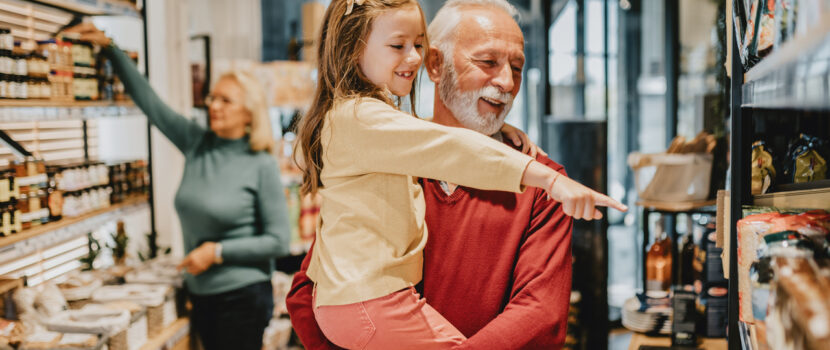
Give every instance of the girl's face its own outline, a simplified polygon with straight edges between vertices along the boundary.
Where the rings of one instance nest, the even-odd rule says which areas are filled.
[[[422,61],[423,53],[423,44],[425,36],[421,14],[417,6],[413,5],[385,11],[375,19],[367,39],[365,48],[359,60],[360,69],[369,80],[380,88],[386,88],[395,95],[400,97],[408,95],[412,88],[413,82]]]

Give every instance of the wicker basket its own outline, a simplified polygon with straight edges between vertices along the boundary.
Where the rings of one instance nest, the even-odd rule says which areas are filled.
[[[131,322],[129,327],[116,334],[109,338],[108,345],[109,350],[134,350],[138,349],[147,342],[148,338],[147,321],[147,311],[143,310],[131,313]]]
[[[147,308],[147,324],[148,334],[150,338],[154,337],[160,333],[166,327],[176,321],[177,317],[175,292],[173,288],[170,288],[165,296],[165,301],[160,305]]]

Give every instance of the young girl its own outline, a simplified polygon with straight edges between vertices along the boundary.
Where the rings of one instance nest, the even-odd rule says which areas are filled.
[[[416,0],[333,0],[326,13],[318,52],[319,80],[314,103],[300,124],[298,153],[304,173],[303,193],[320,193],[322,202],[315,244],[307,274],[315,282],[314,303],[315,318],[327,338],[339,346],[352,349],[447,349],[464,342],[464,336],[414,292],[413,286],[421,280],[422,251],[428,236],[424,222],[424,201],[417,177],[431,178],[480,189],[520,192],[525,185],[543,188],[555,199],[562,202],[567,215],[586,212],[589,219],[602,217],[593,205],[610,205],[624,211],[624,206],[575,182],[522,154],[486,136],[466,129],[445,127],[418,119],[395,108],[390,94],[399,97],[409,95],[414,107],[413,83],[428,44],[422,12]]]

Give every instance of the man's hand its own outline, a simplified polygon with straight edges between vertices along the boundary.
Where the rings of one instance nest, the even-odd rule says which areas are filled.
[[[179,270],[184,269],[192,275],[199,275],[211,267],[215,261],[215,256],[216,242],[206,242],[189,253],[177,267]]]
[[[539,153],[547,157],[548,155],[540,147],[533,143],[525,133],[519,129],[505,123],[500,130],[503,136],[511,141],[516,146],[522,146],[521,152],[535,158]]]
[[[623,212],[627,211],[628,207],[603,194],[597,192],[561,174],[557,174],[553,179],[551,184],[547,192],[553,199],[562,203],[562,209],[565,214],[573,217],[574,219],[597,220],[602,218],[602,213],[595,207],[602,206],[613,208]]]
[[[112,39],[108,38],[104,32],[99,30],[94,24],[85,22],[66,29],[61,33],[76,33],[80,34],[80,40],[92,43],[101,46],[106,46],[110,44],[111,40]]]

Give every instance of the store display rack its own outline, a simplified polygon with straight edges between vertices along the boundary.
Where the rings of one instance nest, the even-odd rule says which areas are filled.
[[[784,44],[748,71],[744,72],[736,41],[732,39],[731,134],[731,192],[729,241],[729,275],[734,277],[729,279],[729,312],[728,331],[730,335],[728,341],[730,350],[750,348],[741,339],[742,330],[747,326],[739,321],[738,280],[738,256],[737,221],[741,219],[742,207],[750,205],[772,206],[782,208],[830,209],[830,182],[815,183],[808,189],[786,188],[775,188],[774,192],[761,195],[750,195],[751,147],[754,129],[753,113],[764,111],[789,111],[818,113],[827,118],[830,113],[830,15],[825,14],[817,26],[811,32]]]
[[[16,40],[39,40],[53,36],[59,29],[74,17],[100,15],[128,16],[143,19],[142,13],[130,2],[119,0],[42,0],[36,1],[4,0],[0,3],[0,27],[10,28]],[[63,246],[72,251],[76,246],[63,243],[81,239],[88,233],[107,223],[138,211],[150,209],[152,221],[152,201],[145,195],[130,198],[120,203],[73,218],[67,218],[35,227],[7,237],[0,237],[0,264],[13,263],[17,259],[38,256],[37,252],[57,249]],[[144,115],[131,101],[61,101],[30,99],[26,100],[0,99],[0,122],[15,124],[19,122],[41,122],[71,120],[83,120],[83,156],[88,159],[87,146],[89,142],[87,130],[87,120],[101,118]],[[26,155],[26,150],[6,134],[4,130],[0,130],[1,141],[16,153]]]
[[[41,225],[10,236],[0,237],[0,263],[21,257],[43,248],[49,247],[61,242],[67,241],[75,237],[83,235],[105,223],[121,217],[130,212],[145,209],[149,204],[146,196],[137,196],[103,209],[97,210],[80,216],[71,218],[64,218],[58,221]]]
[[[84,15],[113,15],[122,16],[141,17],[139,10],[131,3],[127,1],[111,0],[37,0],[32,2],[34,2],[54,7],[74,13]]]

